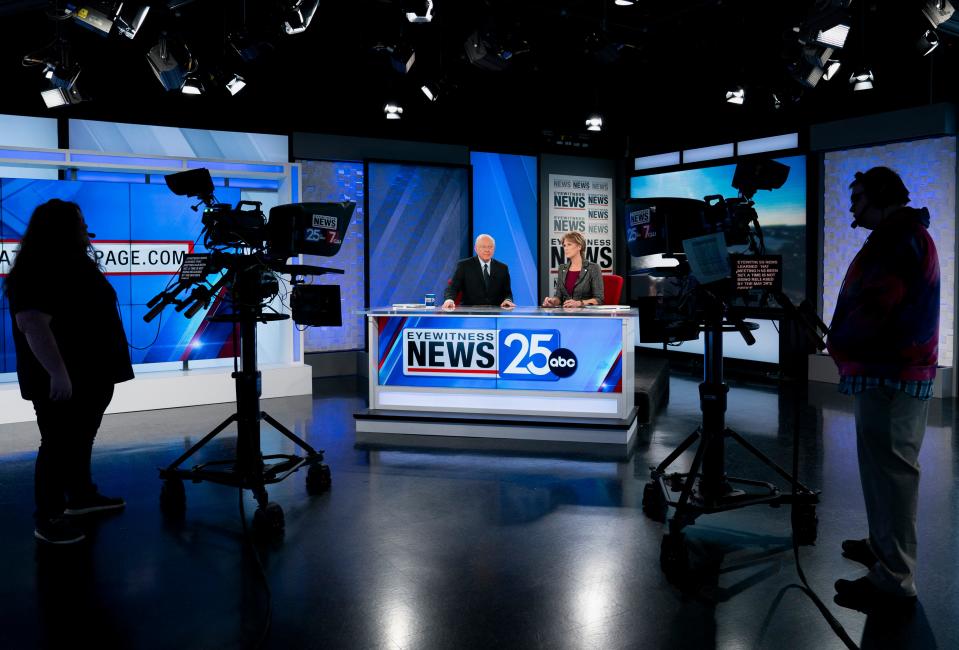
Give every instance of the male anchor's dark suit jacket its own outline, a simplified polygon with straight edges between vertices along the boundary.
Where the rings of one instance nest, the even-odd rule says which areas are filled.
[[[494,259],[490,260],[490,282],[488,292],[484,284],[481,262],[477,255],[459,261],[444,293],[444,299],[450,299],[455,300],[458,292],[462,291],[462,299],[460,304],[465,306],[476,305],[491,305],[498,306],[507,298],[512,300],[511,286],[508,266]]]

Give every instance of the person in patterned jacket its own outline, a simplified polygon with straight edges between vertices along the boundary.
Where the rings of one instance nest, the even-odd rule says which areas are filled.
[[[846,272],[826,344],[840,371],[840,392],[854,396],[858,460],[868,522],[868,538],[842,541],[843,556],[869,567],[869,574],[857,580],[837,580],[835,603],[865,612],[910,612],[917,601],[915,578],[917,539],[917,508],[920,473],[918,461],[937,364],[939,329],[940,277],[936,246],[927,229],[931,220],[927,208],[908,208],[909,193],[898,174],[885,167],[876,167],[864,173],[858,171],[850,187],[854,229],[860,226],[872,231]]]

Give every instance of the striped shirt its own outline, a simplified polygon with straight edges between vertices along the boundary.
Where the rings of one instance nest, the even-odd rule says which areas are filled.
[[[934,380],[912,380],[908,381],[876,377],[858,376],[850,376],[844,375],[840,377],[839,392],[848,395],[853,395],[863,392],[867,389],[884,386],[902,391],[922,401],[932,398]]]

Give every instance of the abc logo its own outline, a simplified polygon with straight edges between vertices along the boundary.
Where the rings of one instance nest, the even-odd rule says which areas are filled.
[[[576,357],[570,349],[562,348],[558,348],[551,353],[548,362],[549,367],[552,373],[559,377],[563,378],[571,376],[576,371],[577,361]]]

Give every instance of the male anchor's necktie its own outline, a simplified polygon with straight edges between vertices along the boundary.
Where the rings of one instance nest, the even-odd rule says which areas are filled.
[[[483,268],[483,274],[484,284],[487,291],[489,290],[490,279],[489,268],[488,263],[484,263]]]

